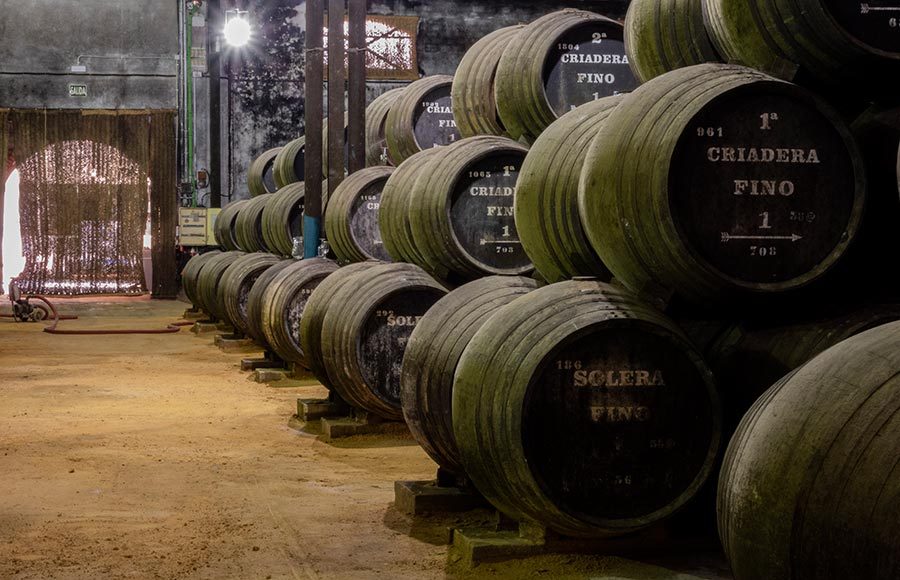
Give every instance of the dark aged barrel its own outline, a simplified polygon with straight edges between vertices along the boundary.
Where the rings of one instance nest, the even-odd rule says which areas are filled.
[[[339,267],[329,259],[313,258],[298,261],[278,272],[271,280],[265,289],[261,301],[261,326],[267,342],[275,353],[283,360],[307,366],[300,340],[300,326],[307,300],[319,283]]]
[[[592,275],[608,281],[610,273],[591,247],[581,225],[577,202],[579,181],[589,146],[610,113],[621,100],[622,96],[613,96],[590,102],[564,115],[548,127],[533,144],[524,162],[518,179],[514,207],[516,227],[524,249],[543,278],[549,282],[557,282],[580,275]]]
[[[262,194],[253,198],[239,210],[235,223],[235,231],[238,244],[241,249],[247,252],[268,251],[268,246],[263,236],[263,227],[262,220],[263,212],[268,202],[273,198],[275,194]]]
[[[283,256],[291,256],[293,248],[293,238],[302,236],[302,227],[304,206],[305,186],[303,182],[297,182],[288,185],[276,192],[263,209],[261,225],[263,237],[269,250]]]
[[[723,402],[728,432],[732,431],[748,409],[769,387],[786,374],[825,350],[846,339],[875,327],[900,319],[900,306],[885,305],[859,309],[826,319],[775,326],[746,323],[731,326],[707,348],[706,358],[716,376]]]
[[[900,12],[892,2],[854,2],[846,0],[798,0],[790,3],[777,0],[705,0],[703,6],[708,30],[719,52],[730,62],[737,62],[791,80],[807,72],[819,80],[856,93],[885,93],[893,90],[883,79],[895,77],[900,68]]]
[[[451,92],[453,113],[461,137],[470,137],[483,134],[503,136],[508,136],[498,115],[495,97],[495,83],[497,68],[504,50],[523,26],[513,26],[498,30],[484,37],[477,42],[466,52],[455,73]]]
[[[247,200],[238,200],[228,204],[220,210],[216,218],[214,225],[214,233],[219,246],[228,251],[234,251],[239,249],[236,233],[236,221],[240,210],[250,202]]]
[[[692,65],[710,62],[722,62],[704,26],[702,6],[703,0],[631,0],[625,20],[624,40],[630,66],[635,75],[642,83],[666,72]]]
[[[596,252],[615,277],[633,291],[664,295],[673,291],[694,302],[718,303],[800,288],[821,277],[833,267],[855,236],[864,206],[865,190],[864,173],[858,150],[845,125],[829,107],[800,88],[741,66],[705,64],[680,69],[653,79],[625,97],[607,119],[589,150],[579,191],[579,211],[584,229]]]
[[[221,254],[219,250],[214,250],[204,253],[195,255],[189,260],[183,269],[181,275],[183,288],[186,296],[193,306],[197,307],[198,303],[197,292],[197,283],[200,272],[205,264],[215,256]]]
[[[607,284],[580,280],[559,283],[535,290],[500,308],[475,334],[464,351],[457,368],[453,387],[452,414],[454,433],[466,472],[479,491],[497,508],[516,519],[539,522],[560,533],[573,536],[609,536],[635,531],[669,516],[690,500],[710,475],[719,445],[721,416],[711,373],[681,331],[655,310]]]
[[[252,197],[268,193],[274,193],[278,187],[275,181],[273,171],[275,160],[281,149],[282,148],[274,148],[264,152],[252,162],[248,170],[247,177],[249,191]]]
[[[225,319],[230,322],[237,332],[247,335],[247,307],[249,294],[254,283],[261,274],[272,266],[281,261],[279,257],[272,254],[262,253],[252,253],[238,258],[227,268],[223,274],[217,290],[217,301],[220,305]]]
[[[369,261],[351,264],[344,266],[327,276],[316,288],[308,299],[300,327],[301,345],[308,367],[320,382],[329,389],[333,389],[333,382],[328,376],[322,353],[322,324],[337,291],[352,280],[355,275],[368,269],[383,264],[376,261]]]
[[[367,108],[366,113],[366,166],[394,165],[388,153],[385,131],[386,121],[391,108],[399,99],[403,92],[404,88],[397,88],[385,92],[371,102]]]
[[[240,251],[228,251],[215,256],[208,260],[200,271],[197,281],[196,292],[198,301],[197,306],[216,320],[226,320],[226,315],[222,304],[218,302],[218,288],[222,277],[226,269],[236,260],[246,254]]]
[[[290,142],[283,147],[281,149],[275,158],[273,165],[273,177],[275,185],[279,190],[290,184],[304,181],[305,153],[305,135]]]
[[[568,9],[549,14],[529,24],[514,37],[505,50],[497,70],[496,101],[501,121],[511,138],[532,141],[559,116],[589,101],[633,90],[638,84],[629,67],[623,40],[623,28],[620,23],[600,15],[579,10]]]
[[[271,350],[262,327],[262,311],[265,292],[271,282],[278,273],[296,262],[292,259],[283,259],[263,272],[253,283],[247,298],[246,315],[246,333],[260,345],[267,349]]]
[[[394,168],[384,166],[366,168],[350,175],[337,187],[329,200],[328,210],[325,215],[325,228],[328,240],[339,261],[343,263],[360,262],[372,259],[390,262],[390,257],[384,247],[378,222],[380,203],[383,189]]]
[[[528,148],[507,138],[492,136],[480,136],[465,139],[443,149],[424,168],[409,196],[411,212],[409,217],[415,243],[424,259],[419,265],[440,278],[445,278],[452,273],[464,279],[472,279],[488,275],[518,275],[532,271],[533,267],[519,240],[513,213],[513,204],[517,178]]]
[[[529,278],[506,276],[496,276],[480,279],[460,287],[438,301],[425,315],[411,334],[404,356],[401,371],[401,398],[403,415],[415,439],[440,466],[452,473],[464,475],[452,427],[452,399],[453,379],[462,352],[475,333],[500,307],[537,288],[537,282]]]
[[[784,580],[793,579],[844,580],[848,579],[893,580],[900,577],[900,537],[897,533],[900,520],[900,470],[897,466],[900,430],[900,325],[895,322],[868,331],[832,347],[774,385],[748,412],[727,449],[720,477],[718,499],[719,534],[736,580]]]
[[[407,87],[399,99],[391,108],[386,121],[385,133],[390,157],[397,165],[419,151],[437,146],[447,145],[459,140],[460,136],[452,112],[451,94],[452,77],[440,75],[426,77],[414,82]]]
[[[410,219],[411,209],[411,194],[423,168],[436,156],[441,152],[442,148],[432,148],[415,154],[399,165],[387,181],[382,191],[378,220],[384,247],[393,260],[419,264],[424,263],[424,259],[413,238],[412,227]]]
[[[400,400],[400,369],[408,338],[420,319],[436,301],[446,294],[446,289],[418,267],[407,264],[391,264],[373,267],[360,272],[338,290],[325,315],[321,329],[323,359],[327,374],[335,391],[351,405],[387,419],[402,419]]]

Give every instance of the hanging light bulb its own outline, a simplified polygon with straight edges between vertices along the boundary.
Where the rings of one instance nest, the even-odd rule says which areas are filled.
[[[224,36],[226,41],[230,46],[239,48],[247,45],[251,39],[252,35],[252,29],[246,11],[236,10],[228,10],[226,13],[226,19],[224,31]]]

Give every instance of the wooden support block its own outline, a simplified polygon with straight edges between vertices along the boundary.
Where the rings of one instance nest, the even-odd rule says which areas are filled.
[[[195,334],[200,335],[218,332],[218,323],[198,321],[191,327],[191,332]]]
[[[351,409],[342,401],[335,401],[328,399],[298,399],[297,403],[298,407],[297,414],[298,418],[303,421],[310,422],[317,421],[323,418],[347,416]]]
[[[487,507],[486,503],[482,496],[470,487],[440,485],[436,479],[432,481],[395,481],[395,508],[402,513],[413,516],[436,513],[457,513]]]
[[[203,320],[209,317],[199,309],[186,309],[181,317],[185,320]]]
[[[253,340],[245,337],[239,337],[235,335],[217,335],[214,339],[215,345],[225,352],[241,352],[254,351],[258,349]]]
[[[256,357],[258,358],[245,358],[241,360],[241,371],[254,371],[258,369],[279,369],[283,370],[284,366],[282,362],[273,360],[268,358]]]
[[[283,368],[258,368],[254,370],[253,380],[260,383],[268,383],[270,384],[285,381],[288,379],[288,370]]]
[[[321,418],[322,437],[327,440],[351,437],[359,435],[380,434],[386,434],[408,435],[409,431],[404,421],[390,421],[374,415],[359,411],[353,417],[331,418]]]
[[[221,332],[228,334],[234,333],[234,328],[228,323],[223,321],[219,321],[216,328]]]

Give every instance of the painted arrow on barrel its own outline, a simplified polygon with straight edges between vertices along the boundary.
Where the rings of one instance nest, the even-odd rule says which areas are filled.
[[[885,6],[883,7],[875,6],[871,6],[866,3],[860,4],[861,14],[867,14],[873,11],[895,11],[900,12],[900,7],[889,7]]]
[[[502,241],[490,240],[482,239],[480,241],[480,245],[495,244],[521,244],[521,241],[509,240],[511,241]]]
[[[721,237],[721,242],[728,242],[732,240],[764,240],[768,241],[777,240],[784,240],[794,242],[801,240],[802,236],[796,234],[786,235],[733,235],[726,232],[722,232]]]

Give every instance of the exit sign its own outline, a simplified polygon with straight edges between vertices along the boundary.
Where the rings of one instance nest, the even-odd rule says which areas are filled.
[[[68,87],[69,97],[88,97],[87,84],[69,84]]]

